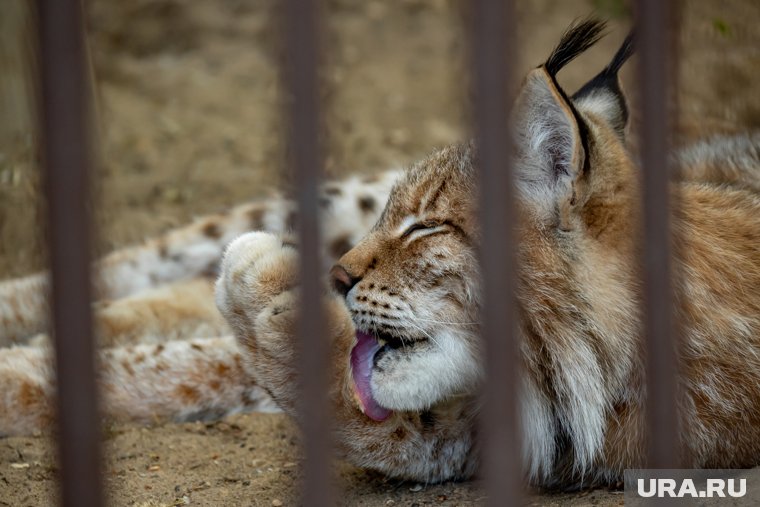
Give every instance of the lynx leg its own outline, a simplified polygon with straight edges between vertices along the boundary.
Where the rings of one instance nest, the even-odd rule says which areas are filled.
[[[94,314],[99,341],[99,345],[106,347],[122,346],[140,343],[160,343],[176,340],[227,335],[231,331],[214,304],[214,285],[211,279],[204,277],[175,283],[115,301],[104,301],[95,304]]]
[[[277,409],[264,391],[255,385],[243,371],[241,355],[234,338],[226,337],[173,341],[162,344],[148,344],[108,349],[99,354],[99,384],[103,414],[106,418],[122,421],[153,422],[163,420],[184,420],[218,418],[230,413],[253,410],[271,411]],[[54,374],[50,349],[41,347],[15,347],[0,350],[0,385],[4,386],[0,399],[0,435],[16,435],[52,429],[55,418],[55,399]]]

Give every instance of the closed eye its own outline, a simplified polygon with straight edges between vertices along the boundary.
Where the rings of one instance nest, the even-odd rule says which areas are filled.
[[[414,232],[419,230],[423,230],[426,228],[420,223],[416,223],[410,226],[402,233],[401,238],[402,239],[406,238]]]
[[[402,233],[401,238],[405,238],[409,236],[416,231],[422,231],[439,228],[443,225],[438,222],[432,220],[428,220],[423,222],[417,222],[411,225]]]
[[[433,221],[425,221],[423,222],[415,223],[408,227],[401,236],[401,239],[406,239],[405,244],[409,244],[419,238],[436,234],[449,232],[447,224]]]

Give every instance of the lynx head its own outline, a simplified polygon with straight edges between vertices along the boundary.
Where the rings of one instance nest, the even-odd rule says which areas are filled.
[[[351,355],[354,387],[361,408],[372,419],[383,420],[394,410],[426,410],[454,396],[474,394],[482,377],[478,331],[479,283],[477,252],[480,235],[476,218],[478,203],[475,146],[469,144],[445,148],[412,167],[394,189],[378,223],[360,243],[341,258],[331,272],[335,289],[344,296],[357,330],[357,343]],[[530,72],[521,86],[512,111],[517,197],[519,202],[521,278],[523,285],[543,280],[542,275],[564,269],[567,259],[587,242],[595,242],[605,249],[628,249],[624,233],[635,193],[635,172],[623,144],[627,112],[616,74],[633,49],[628,38],[609,65],[571,98],[557,84],[556,75],[561,68],[599,39],[604,24],[588,20],[569,29],[546,63]]]

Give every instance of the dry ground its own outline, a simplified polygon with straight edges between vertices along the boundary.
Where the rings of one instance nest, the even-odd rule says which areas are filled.
[[[264,194],[288,180],[279,176],[283,158],[277,34],[273,1],[225,0],[92,0],[88,2],[89,35],[97,94],[98,132],[102,146],[97,181],[101,252],[127,245],[180,224],[195,216]],[[461,4],[445,0],[350,1],[331,0],[327,3],[324,72],[329,173],[338,175],[353,171],[367,172],[408,163],[437,147],[468,136],[466,39]],[[153,427],[114,426],[106,434],[107,459],[103,469],[114,505],[288,505],[294,502],[298,473],[297,434],[281,415],[251,414],[212,424],[164,424]],[[760,126],[760,31],[760,4],[751,0],[699,1],[684,1],[678,86],[680,111],[677,128],[683,139],[718,131],[729,131]],[[23,59],[30,53],[24,25],[17,23],[24,0],[8,0],[0,10],[0,277],[18,276],[40,268],[44,264],[37,227],[39,216],[34,142],[30,132],[29,74]],[[612,20],[612,35],[560,76],[571,89],[598,70],[623,38],[630,19],[623,2],[611,0],[519,1],[522,70],[541,61],[568,23],[595,10]],[[0,439],[0,505],[35,506],[50,504],[55,489],[55,459],[48,438],[37,437]],[[344,505],[473,505],[483,495],[476,482],[425,487],[392,481],[339,464]],[[620,492],[597,491],[571,495],[530,497],[540,505],[617,505],[623,501]],[[630,65],[625,80],[634,83]]]

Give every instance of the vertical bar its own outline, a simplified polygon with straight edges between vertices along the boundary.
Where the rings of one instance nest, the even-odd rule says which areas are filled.
[[[641,131],[641,155],[643,170],[642,210],[644,235],[643,266],[643,327],[646,346],[647,370],[648,468],[676,468],[679,460],[679,453],[676,405],[677,395],[676,327],[674,323],[674,306],[671,258],[670,168],[668,161],[668,141],[670,136],[669,99],[669,80],[672,42],[669,33],[672,18],[671,3],[658,0],[639,0],[638,39],[640,46],[640,72],[643,127]]]
[[[317,75],[318,43],[318,4],[316,0],[287,0],[285,8],[286,73],[291,94],[290,115],[290,158],[292,174],[297,185],[296,194],[299,212],[299,230],[301,251],[309,254],[300,255],[301,307],[297,330],[300,339],[301,381],[301,418],[303,422],[305,463],[304,467],[303,504],[313,506],[328,506],[334,504],[331,492],[330,454],[331,450],[331,430],[328,409],[328,358],[321,299],[322,290],[319,274],[322,268],[320,253],[318,193],[314,191],[319,185],[323,160],[320,146],[319,117],[319,84]]]
[[[87,209],[89,201],[90,133],[89,89],[85,56],[82,7],[79,0],[38,0],[41,86],[41,131],[44,173],[44,187],[47,199],[47,217],[52,289],[52,329],[55,339],[58,397],[59,453],[61,476],[61,498],[63,506],[92,507],[102,505],[102,492],[100,474],[100,428],[97,408],[91,313],[90,254],[90,220]]]
[[[480,177],[480,216],[483,240],[480,255],[484,294],[482,330],[486,346],[486,401],[481,422],[486,441],[483,448],[484,474],[488,506],[520,505],[522,478],[520,456],[517,389],[518,382],[518,354],[516,321],[514,232],[512,225],[517,221],[514,206],[511,159],[511,143],[508,113],[514,57],[514,40],[513,6],[511,1],[478,0],[475,4],[472,55],[474,66],[476,139]]]

